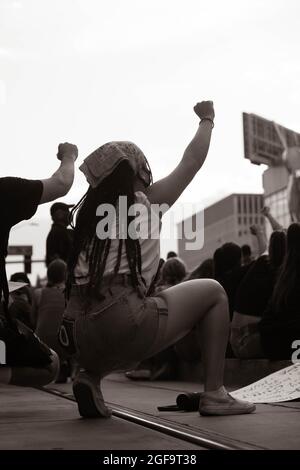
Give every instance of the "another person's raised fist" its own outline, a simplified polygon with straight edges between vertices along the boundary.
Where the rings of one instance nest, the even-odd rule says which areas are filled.
[[[254,224],[250,226],[250,232],[252,235],[257,236],[258,233],[262,232],[262,231],[261,227],[256,224]]]
[[[197,103],[194,107],[194,111],[200,119],[205,119],[205,118],[213,121],[215,116],[214,108],[213,103],[212,101],[203,101],[199,103]]]
[[[59,144],[58,149],[57,157],[59,160],[63,160],[65,158],[73,158],[74,162],[77,159],[78,155],[78,150],[77,146],[66,142],[64,143]]]
[[[262,210],[261,211],[262,214],[267,217],[270,213],[270,208],[268,206],[264,206]]]

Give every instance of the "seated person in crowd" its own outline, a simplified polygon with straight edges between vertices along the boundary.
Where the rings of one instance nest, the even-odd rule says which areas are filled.
[[[34,290],[31,286],[31,283],[29,278],[25,272],[18,272],[11,275],[10,281],[18,283],[19,282],[27,284],[27,285],[13,292],[11,295],[13,302],[10,307],[10,312],[12,316],[18,318],[30,328],[33,329],[33,325],[32,318],[33,318],[34,302],[33,294]]]
[[[33,318],[33,301],[32,294],[28,286],[25,286],[15,291],[11,294],[12,302],[9,308],[9,313],[13,319],[17,319],[21,321],[30,328],[33,329],[32,316]],[[19,282],[18,280],[13,282]]]
[[[262,346],[265,357],[272,359],[290,359],[294,351],[292,346],[294,341],[300,339],[300,239],[300,224],[294,223],[288,228],[287,235],[287,250],[286,255],[278,276],[269,305],[259,325]]]
[[[0,383],[28,386],[44,385],[52,381],[57,374],[58,366],[57,355],[39,341],[29,328],[19,321],[12,318],[9,313],[9,303],[11,303],[10,291],[6,275],[5,261],[10,230],[13,226],[23,220],[30,219],[35,213],[39,204],[47,203],[65,195],[71,187],[74,179],[74,163],[78,154],[77,146],[66,143],[59,146],[57,157],[61,162],[59,168],[50,178],[43,180],[29,180],[12,177],[0,178],[0,208],[1,220],[0,245],[0,340],[4,342],[6,349],[6,362],[0,366]]]
[[[237,291],[235,302],[235,309],[231,326],[231,333],[230,342],[235,356],[239,358],[248,358],[263,357],[263,353],[260,342],[260,336],[258,328],[258,324],[271,298],[278,273],[284,259],[286,248],[286,236],[284,231],[276,231],[271,234],[269,245],[269,254],[263,254],[254,262],[242,280]]]
[[[235,298],[237,290],[244,276],[252,264],[242,266],[242,252],[240,246],[235,243],[230,242],[224,244],[215,251],[213,259],[214,259],[214,268],[215,278],[222,286],[227,294],[229,307],[230,320],[232,320],[233,315]],[[228,341],[226,352],[226,357],[230,358],[234,357],[230,342]]]
[[[64,293],[66,280],[67,266],[63,260],[57,259],[49,264],[47,271],[48,282],[46,287],[36,290],[37,310],[36,328],[35,332],[41,340],[58,354],[60,361],[60,375],[57,381],[63,383],[67,381],[68,376],[70,376],[70,369],[65,352],[62,348],[58,341],[58,331],[63,315],[65,307],[65,297]]]
[[[240,247],[234,243],[225,243],[214,252],[214,266],[215,278],[223,287],[228,297],[230,317],[232,319],[234,307],[234,303],[237,290],[244,276],[248,270],[251,264],[244,266],[241,265],[242,259],[242,252]]]

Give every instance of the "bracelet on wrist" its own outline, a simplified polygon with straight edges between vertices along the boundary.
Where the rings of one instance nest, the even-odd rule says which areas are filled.
[[[203,117],[200,121],[200,123],[203,121],[210,121],[212,125],[212,130],[214,127],[214,123],[213,119],[206,117],[204,119]]]

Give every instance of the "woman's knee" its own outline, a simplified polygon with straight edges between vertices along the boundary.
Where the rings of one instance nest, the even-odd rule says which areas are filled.
[[[228,298],[226,293],[224,289],[218,281],[212,279],[208,279],[204,281],[200,279],[201,280],[196,280],[191,282],[197,282],[199,287],[197,290],[199,294],[200,299],[203,298],[203,288],[207,295],[211,300],[213,304],[217,304],[221,303],[226,304],[228,303]],[[202,283],[205,282],[205,284]]]
[[[225,290],[222,286],[218,281],[213,281],[214,297],[215,295],[216,301],[216,302],[220,303],[224,303],[228,304],[228,298],[227,294]]]

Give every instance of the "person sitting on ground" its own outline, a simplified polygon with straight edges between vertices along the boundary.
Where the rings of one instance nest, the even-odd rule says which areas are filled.
[[[245,274],[251,265],[251,264],[241,266],[242,254],[240,246],[232,242],[227,242],[215,251],[213,259],[214,259],[214,270],[215,278],[223,287],[228,297],[230,320],[232,320],[233,315],[235,298],[237,290]],[[229,340],[226,351],[226,357],[229,358],[235,357]]]
[[[30,180],[12,177],[0,178],[0,211],[1,217],[0,252],[0,340],[6,344],[6,363],[0,366],[0,383],[28,386],[45,385],[54,379],[58,371],[58,362],[56,353],[41,343],[31,330],[22,323],[11,318],[9,314],[9,305],[11,301],[10,292],[6,274],[5,261],[10,230],[13,226],[23,220],[30,219],[35,213],[39,204],[43,204],[65,195],[71,187],[74,179],[74,163],[78,154],[77,147],[67,143],[59,144],[57,158],[61,161],[59,169],[49,178],[42,180]]]
[[[213,259],[214,259],[214,270],[215,278],[223,287],[228,297],[230,317],[232,320],[235,298],[237,290],[244,276],[251,265],[241,266],[242,256],[241,248],[235,243],[230,242],[224,244],[215,251]]]
[[[47,271],[48,282],[46,287],[36,290],[37,306],[37,311],[36,328],[35,332],[41,340],[58,354],[60,361],[60,374],[57,380],[58,383],[65,383],[68,377],[71,373],[70,368],[65,351],[58,342],[58,331],[63,315],[65,307],[65,294],[64,296],[66,278],[67,266],[63,260],[55,259],[49,265]]]
[[[103,145],[87,158],[81,168],[91,186],[72,212],[78,212],[74,229],[74,245],[69,265],[69,298],[60,331],[60,339],[68,351],[76,356],[82,368],[73,384],[73,392],[77,402],[80,415],[87,418],[109,417],[111,413],[104,402],[100,386],[101,379],[113,371],[133,369],[139,363],[165,349],[183,337],[197,324],[201,332],[202,359],[205,371],[204,392],[201,396],[199,410],[201,415],[222,415],[248,413],[255,411],[254,404],[236,400],[228,394],[223,385],[224,360],[229,330],[229,318],[227,298],[223,288],[215,280],[195,280],[182,283],[161,292],[157,296],[147,297],[146,293],[159,264],[159,233],[160,221],[159,212],[164,212],[174,204],[204,163],[209,147],[214,116],[213,103],[208,101],[197,104],[194,109],[201,121],[195,136],[185,151],[181,162],[169,176],[153,184],[150,169],[143,152],[132,142],[111,142]],[[145,231],[149,236],[140,236]]]
[[[10,307],[10,313],[13,318],[17,318],[20,320],[30,328],[33,329],[33,321],[32,323],[34,304],[33,291],[30,280],[25,272],[18,272],[11,275],[10,280],[12,282],[17,282],[26,283],[27,285],[15,291],[10,295],[13,301]]]
[[[270,302],[259,325],[262,347],[265,357],[273,360],[290,359],[293,353],[293,342],[300,339],[300,233],[300,224],[294,223],[287,229],[287,251],[274,288]]]
[[[246,358],[265,357],[262,350],[258,325],[267,307],[273,292],[278,273],[283,261],[286,250],[286,236],[284,231],[274,231],[270,237],[268,254],[261,255],[252,265],[242,280],[237,291],[235,302],[235,310],[232,321],[230,342],[236,358]]]
[[[51,262],[56,259],[60,259],[66,262],[68,261],[69,255],[71,250],[73,234],[71,230],[67,228],[70,223],[70,215],[69,208],[74,206],[60,202],[56,202],[51,206],[50,211],[53,222],[51,229],[47,237],[46,244],[46,266],[48,267]]]

